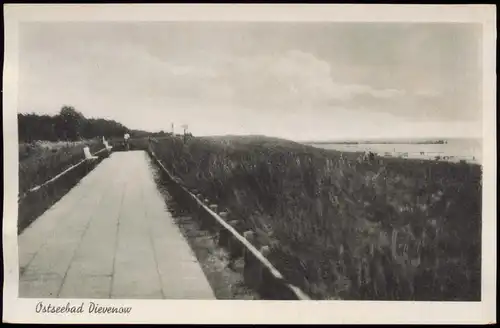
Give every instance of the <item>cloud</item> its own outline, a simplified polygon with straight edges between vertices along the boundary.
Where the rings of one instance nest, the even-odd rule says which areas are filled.
[[[364,84],[345,83],[342,76],[336,76],[329,62],[305,51],[294,50],[249,56],[238,56],[211,52],[196,60],[189,59],[182,63],[182,58],[171,58],[166,54],[153,54],[140,45],[131,43],[107,43],[99,40],[90,43],[71,40],[64,43],[56,43],[54,47],[43,49],[35,55],[26,54],[23,76],[33,88],[45,89],[49,85],[53,89],[74,90],[105,98],[148,98],[167,104],[171,102],[189,102],[194,104],[229,105],[240,107],[281,109],[294,111],[333,104],[350,107],[360,102],[364,105],[369,105],[371,101],[390,101],[405,95],[405,91],[393,88],[381,89]],[[46,80],[50,75],[50,81]]]
[[[293,50],[280,54],[243,57],[228,57],[222,58],[218,61],[211,61],[213,68],[219,74],[213,76],[213,83],[205,87],[208,94],[213,87],[223,87],[231,91],[226,94],[231,95],[231,100],[243,106],[252,107],[297,109],[314,106],[321,106],[334,102],[346,103],[355,98],[361,96],[384,99],[388,99],[404,95],[404,91],[393,89],[377,89],[367,85],[341,83],[341,79],[336,80],[329,63],[319,59],[313,55],[302,51]]]
[[[467,130],[445,122],[480,121],[482,104],[480,54],[478,42],[482,29],[479,25],[472,30],[464,24],[332,24],[328,23],[300,24],[232,24],[171,22],[165,23],[63,23],[21,23],[19,39],[20,51],[19,110],[53,113],[64,103],[73,105],[86,115],[112,118],[132,127],[143,127],[147,129],[169,129],[171,123],[188,123],[195,133],[247,132],[291,136],[303,133],[305,138],[386,133],[404,134],[408,132],[426,134],[432,130],[426,123],[435,121],[435,129],[467,134]]]
[[[81,44],[74,42],[68,45],[54,49],[47,47],[36,53],[23,53],[21,75],[24,81],[20,102],[25,108],[60,108],[61,102],[70,103],[93,116],[102,116],[104,111],[112,112],[117,119],[128,125],[156,126],[160,129],[165,129],[159,119],[137,118],[137,110],[149,112],[150,117],[162,117],[165,122],[177,119],[188,122],[199,120],[198,126],[201,131],[208,124],[215,125],[217,120],[222,122],[231,121],[231,125],[241,129],[248,125],[248,131],[266,127],[270,128],[278,122],[285,124],[294,132],[310,120],[308,131],[312,137],[319,127],[327,133],[341,134],[358,133],[362,130],[378,130],[381,124],[386,124],[388,129],[398,125],[398,119],[414,116],[429,120],[439,115],[439,109],[446,105],[439,90],[427,89],[407,90],[393,86],[382,88],[363,83],[345,82],[357,80],[345,78],[347,70],[340,70],[318,56],[304,51],[295,50],[270,53],[239,56],[233,54],[207,53],[195,59],[172,58],[165,54],[152,54],[138,44],[112,44],[101,43]],[[356,121],[356,131],[349,132],[353,126],[344,123]],[[273,122],[265,125],[262,120]]]

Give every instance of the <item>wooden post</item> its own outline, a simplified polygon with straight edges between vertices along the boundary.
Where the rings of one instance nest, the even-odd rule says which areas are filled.
[[[85,146],[83,150],[84,150],[84,156],[86,160],[94,160],[98,158],[98,157],[91,154],[90,151],[89,147],[87,146]]]
[[[230,235],[231,233],[224,227],[218,224],[219,228],[217,241],[219,246],[222,247],[227,248],[229,244]],[[227,212],[222,212],[218,215],[226,221],[227,219]]]
[[[234,265],[235,260],[243,255],[243,245],[235,238],[229,233],[228,245],[229,257],[229,267],[233,267]],[[235,230],[239,224],[239,220],[233,220],[229,222],[228,222]]]
[[[260,277],[260,280],[255,288],[256,290],[263,299],[282,300],[298,300],[300,299],[287,284],[284,280],[276,278],[265,266],[261,265],[260,267],[261,269],[258,273],[258,277]],[[273,246],[264,246],[260,248],[260,252],[263,256],[267,258],[271,251],[271,247],[275,247]]]
[[[208,226],[207,221],[208,220],[210,215],[203,206],[199,206],[198,210],[198,214],[197,216],[200,221],[200,227],[203,229],[207,229]]]
[[[244,258],[244,267],[243,274],[245,283],[254,290],[259,291],[263,283],[263,270],[265,270],[264,266],[256,256],[251,252],[245,249]],[[252,231],[248,231],[244,233],[244,236],[250,243],[255,244],[255,233]],[[266,256],[269,252],[269,246],[265,246],[260,249],[261,253],[265,252]]]
[[[258,275],[258,270],[256,270],[258,267],[258,261],[252,253],[245,248],[243,256],[244,258],[244,265],[243,274],[244,282],[250,287],[254,289],[257,287],[259,278]],[[245,231],[243,235],[245,239],[253,245],[255,241],[255,233],[252,231]]]
[[[255,238],[255,233],[253,231],[249,230],[244,232],[243,237],[248,240],[251,244],[254,244]]]
[[[202,213],[201,214],[202,224],[202,228],[212,232],[216,232],[218,228],[219,224],[216,222],[216,218],[210,213],[205,210],[206,209],[201,209]],[[216,212],[217,210],[217,206],[216,204],[212,204],[208,206],[212,211]]]
[[[239,225],[240,224],[238,220],[232,220],[228,222],[229,226],[230,224],[232,228],[233,227],[236,231],[238,231]]]

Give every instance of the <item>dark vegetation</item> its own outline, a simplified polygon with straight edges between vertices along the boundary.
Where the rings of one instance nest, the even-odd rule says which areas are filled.
[[[133,137],[143,137],[149,135],[148,131],[132,130],[112,120],[87,118],[71,106],[63,106],[59,113],[55,116],[18,113],[19,150],[19,190],[20,194],[50,179],[83,159],[83,148],[88,146],[92,154],[103,148],[102,138],[122,140],[125,133],[129,133]]]
[[[93,155],[104,148],[101,138],[118,137],[127,132],[134,136],[148,134],[142,131],[131,130],[112,120],[86,118],[72,107],[64,106],[56,116],[18,113],[19,151],[19,200],[18,231],[20,232],[66,193],[107,155],[107,152],[100,152],[98,160],[84,163],[66,173],[56,180],[34,191],[30,190],[45,183],[71,167],[81,162],[84,158],[84,147],[88,147]]]
[[[18,114],[19,131],[19,138],[20,142],[30,142],[38,140],[53,141],[78,141],[84,139],[89,139],[101,136],[123,136],[129,129],[114,121],[101,119],[87,118],[73,108],[65,106],[61,110],[56,116],[29,114]]]
[[[250,137],[229,137],[222,137],[181,139],[172,137],[159,138],[149,144],[157,156],[189,189],[194,189],[230,213],[231,218],[243,221],[247,228],[257,232],[261,243],[271,245],[270,260],[288,279],[316,299],[386,300],[479,301],[481,294],[481,167],[473,164],[440,162],[394,158],[367,158],[362,153],[345,153],[315,148],[284,140],[256,136]]]

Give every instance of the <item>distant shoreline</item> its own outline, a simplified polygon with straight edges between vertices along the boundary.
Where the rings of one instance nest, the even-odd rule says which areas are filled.
[[[456,139],[424,140],[425,139],[416,140],[380,140],[358,141],[336,141],[332,142],[322,141],[303,143],[305,145],[319,148],[336,150],[343,152],[364,152],[369,151],[379,156],[388,157],[392,157],[422,159],[454,162],[463,161],[474,163],[481,163],[481,140],[475,140],[471,138]]]
[[[301,143],[314,144],[446,144],[449,142],[446,140],[440,140],[418,141],[384,141],[370,140],[368,141],[309,141],[303,142]]]
[[[363,144],[446,144],[450,141],[461,140],[467,139],[468,140],[479,140],[482,138],[439,138],[417,139],[385,139],[359,140],[319,140],[299,141],[300,143],[307,144]]]

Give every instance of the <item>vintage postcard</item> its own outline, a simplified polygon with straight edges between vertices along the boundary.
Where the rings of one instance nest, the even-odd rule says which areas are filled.
[[[3,83],[4,190],[3,243],[4,272],[3,321],[14,323],[454,323],[493,323],[496,319],[496,7],[485,5],[150,5],[129,4],[47,5],[4,5],[5,45]]]

